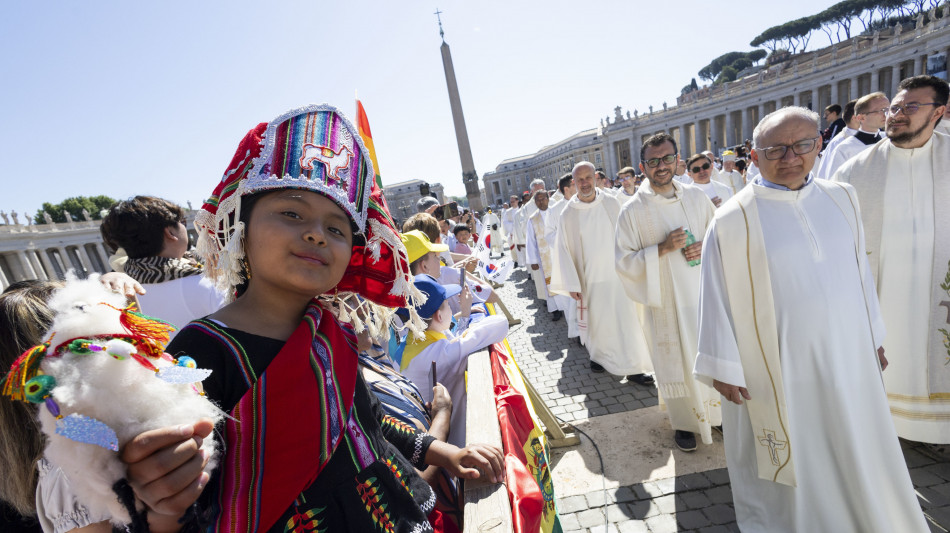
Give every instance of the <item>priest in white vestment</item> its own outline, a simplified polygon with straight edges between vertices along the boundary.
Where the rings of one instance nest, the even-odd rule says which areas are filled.
[[[829,146],[825,151],[828,163],[822,167],[823,174],[816,176],[823,179],[830,179],[841,166],[853,157],[880,141],[882,137],[881,130],[885,123],[885,114],[890,102],[883,92],[875,92],[858,99],[855,108],[855,116],[860,123],[859,130],[852,136],[846,138],[833,147]]]
[[[552,320],[556,321],[561,319],[563,315],[558,309],[555,301],[548,288],[553,267],[551,254],[552,250],[546,234],[546,220],[549,209],[549,198],[546,190],[541,190],[534,193],[533,201],[536,205],[537,209],[528,222],[526,252],[529,270],[535,281],[538,297],[545,300],[547,309],[552,315]]]
[[[512,260],[517,264],[517,253],[515,229],[515,223],[514,219],[520,204],[518,197],[513,194],[510,198],[509,206],[504,212],[502,216],[502,224],[505,232],[506,240],[506,244],[511,254]]]
[[[687,166],[691,179],[691,184],[700,189],[705,193],[717,208],[725,201],[735,195],[730,187],[711,179],[712,173],[714,167],[712,163],[704,153],[692,155],[687,161]]]
[[[630,380],[642,384],[651,381],[646,373],[652,371],[648,348],[637,314],[637,304],[627,297],[614,265],[613,246],[620,205],[617,199],[596,188],[593,165],[588,161],[576,164],[572,172],[578,193],[568,203],[561,216],[558,229],[557,246],[552,273],[551,292],[572,296],[578,303],[578,322],[581,327],[586,324],[586,340],[582,329],[581,336],[591,357],[591,369],[596,372],[607,371],[616,375],[627,375]]]
[[[826,169],[831,160],[831,156],[836,146],[849,137],[855,135],[860,127],[860,117],[856,116],[854,111],[857,100],[851,100],[845,106],[842,118],[845,122],[845,127],[838,131],[825,147],[819,156],[814,173],[816,177],[824,179],[830,179],[832,175],[828,173]]]
[[[633,167],[625,167],[618,172],[618,179],[621,184],[620,192],[617,196],[621,203],[622,204],[635,194],[639,183],[636,171]],[[676,175],[673,179],[677,179]]]
[[[558,190],[556,194],[560,199],[551,203],[548,209],[545,224],[546,239],[551,249],[552,264],[558,247],[557,240],[559,236],[558,228],[561,215],[569,202],[576,192],[572,176],[569,172],[558,179]],[[548,289],[551,296],[554,300],[558,310],[564,314],[568,328],[568,338],[579,338],[580,334],[577,316],[577,301],[567,295],[550,292],[550,283]],[[581,340],[582,344],[586,341],[586,337]],[[552,270],[549,277],[553,274],[553,263]]]
[[[501,254],[503,253],[503,240],[501,228],[501,221],[497,215],[489,208],[483,217],[481,222],[483,230],[487,230],[489,232],[490,240],[490,252]]]
[[[708,196],[694,186],[684,185],[674,180],[673,164],[663,163],[664,159],[677,153],[674,139],[665,132],[651,136],[645,141],[641,169],[647,177],[631,200],[624,204],[619,215],[615,240],[616,268],[628,296],[642,305],[641,323],[649,345],[661,405],[666,409],[674,433],[673,441],[683,452],[696,450],[696,434],[707,444],[713,444],[711,427],[721,425],[720,395],[714,388],[695,379],[692,374],[697,351],[698,308],[702,243],[699,239],[687,246],[687,231],[701,239],[716,209]],[[699,159],[708,163],[704,155]]]
[[[705,238],[702,261],[698,354],[694,374],[711,382],[723,395],[723,431],[726,456],[738,526],[742,532],[810,532],[915,533],[929,531],[915,494],[890,416],[881,378],[885,332],[864,245],[864,232],[853,187],[818,179],[810,174],[821,145],[817,113],[800,107],[786,107],[765,117],[754,130],[754,157],[762,175],[717,211]]]
[[[717,169],[713,163],[711,175],[711,179],[729,187],[734,194],[745,186],[745,180],[741,173],[735,169],[735,155],[730,151],[725,151],[731,154],[731,159],[726,158],[724,153],[724,157],[721,169]],[[702,153],[708,157],[710,161],[714,163],[714,157],[712,152],[707,150]]]
[[[833,178],[837,181],[853,184],[857,192],[863,214],[869,257],[888,335],[885,345],[891,363],[883,378],[898,435],[905,439],[936,444],[950,444],[950,349],[945,331],[950,331],[950,293],[940,285],[947,282],[950,250],[950,137],[933,133],[934,125],[943,116],[947,101],[947,82],[931,76],[919,76],[902,80],[885,123],[887,138],[843,166]]]

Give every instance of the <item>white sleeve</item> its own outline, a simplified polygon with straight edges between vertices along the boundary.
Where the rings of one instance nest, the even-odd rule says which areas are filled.
[[[730,311],[723,272],[721,254],[715,234],[715,220],[710,225],[704,240],[702,255],[699,312],[698,353],[693,372],[697,379],[711,385],[713,379],[729,384],[742,387],[746,387],[738,346],[735,335],[735,325]],[[738,327],[752,327],[747,324],[742,324]]]
[[[484,318],[470,325],[464,332],[447,341],[439,341],[445,343],[436,361],[439,375],[451,375],[462,376],[466,369],[468,355],[501,341],[508,335],[508,322],[506,317],[502,315],[492,315]]]
[[[615,234],[615,268],[627,295],[636,302],[652,307],[661,307],[661,290],[659,274],[659,260],[658,245],[644,247],[637,229],[633,210],[634,204],[628,203],[621,210]]]
[[[526,251],[527,257],[526,257],[528,264],[540,264],[540,254],[534,229],[534,225],[529,222],[526,228]]]
[[[36,508],[37,516],[44,533],[63,533],[108,520],[109,516],[94,516],[90,514],[86,507],[78,502],[67,477],[60,468],[42,458],[36,465],[39,473],[39,477],[36,492]]]

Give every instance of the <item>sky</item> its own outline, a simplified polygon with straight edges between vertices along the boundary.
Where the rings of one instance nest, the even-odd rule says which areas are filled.
[[[7,163],[0,173],[0,210],[35,213],[43,202],[57,203],[68,197],[105,195],[120,199],[140,194],[156,195],[198,208],[216,184],[248,129],[303,104],[329,102],[354,119],[357,94],[369,117],[384,185],[416,178],[443,184],[447,195],[465,195],[442,62],[436,8],[440,9],[446,40],[451,49],[475,164],[479,177],[508,158],[531,153],[598,124],[619,105],[624,111],[673,104],[682,87],[715,57],[730,51],[750,51],[749,42],[766,28],[821,11],[829,2],[814,0],[772,4],[731,1],[482,1],[434,0],[430,2],[222,1],[166,1],[158,2],[35,0],[6,3],[0,28],[0,156]],[[817,32],[809,49],[828,45],[824,33]]]

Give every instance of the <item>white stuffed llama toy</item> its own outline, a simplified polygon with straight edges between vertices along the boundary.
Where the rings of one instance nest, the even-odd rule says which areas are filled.
[[[194,361],[187,357],[173,358],[164,352],[172,326],[138,313],[128,306],[124,297],[103,287],[95,274],[86,280],[68,279],[65,287],[55,292],[48,303],[55,316],[45,344],[29,350],[16,361],[4,381],[3,393],[13,398],[41,404],[38,417],[47,440],[45,457],[64,472],[76,497],[95,517],[107,512],[114,524],[142,527],[145,516],[141,509],[130,512],[135,500],[124,478],[126,470],[117,453],[130,439],[144,431],[169,426],[193,423],[200,418],[210,418],[217,423],[224,414],[195,388],[211,371],[195,368]],[[215,452],[214,434],[203,440],[202,449]],[[213,458],[204,469],[210,473],[218,462]]]

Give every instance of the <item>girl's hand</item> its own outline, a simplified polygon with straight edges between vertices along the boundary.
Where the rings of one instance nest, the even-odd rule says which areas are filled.
[[[467,479],[477,479],[485,476],[495,483],[504,482],[505,476],[504,455],[501,449],[487,444],[472,444],[461,449],[452,454],[450,464],[446,468],[449,472],[457,477]]]
[[[201,419],[197,423],[151,430],[139,434],[126,444],[121,452],[120,459],[127,464],[126,478],[137,496],[148,507],[150,523],[155,531],[168,529],[177,531],[176,522],[199,497],[211,476],[202,470],[210,458],[200,447],[203,441],[213,430],[213,422],[208,419]]]

